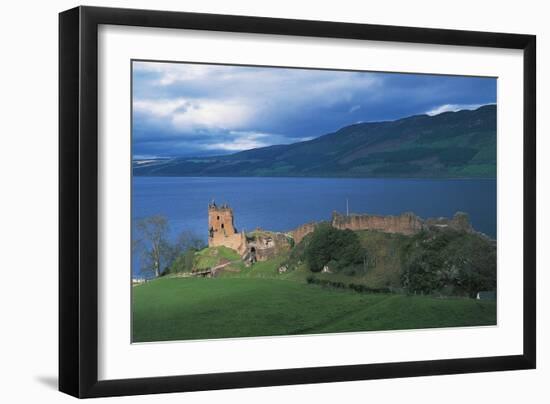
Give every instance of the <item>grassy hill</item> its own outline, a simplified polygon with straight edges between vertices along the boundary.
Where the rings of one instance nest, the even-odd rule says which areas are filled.
[[[325,333],[329,332],[362,331],[483,325],[496,324],[496,306],[494,302],[465,299],[440,299],[432,297],[385,294],[362,294],[349,291],[329,289],[320,286],[287,280],[248,278],[222,278],[209,279],[199,278],[173,278],[159,279],[133,288],[133,342],[181,340]]]
[[[312,140],[288,145],[278,145],[248,150],[229,155],[204,158],[180,158],[134,162],[133,173],[138,176],[252,176],[343,177],[423,177],[427,178],[448,177],[496,177],[496,105],[487,105],[471,111],[446,112],[435,116],[419,115],[392,121],[354,124]]]
[[[301,253],[307,242],[307,237],[290,252],[286,252],[272,259],[246,267],[237,253],[224,247],[206,248],[194,254],[194,267],[199,270],[226,264],[215,278],[181,277],[181,273],[174,272],[160,278],[132,288],[133,341],[137,342],[321,333],[489,325],[496,325],[496,301],[481,301],[464,297],[442,297],[437,293],[430,295],[405,294],[402,285],[403,267],[419,253],[423,254],[424,262],[434,259],[432,255],[426,255],[433,247],[447,258],[441,269],[450,263],[454,269],[453,257],[473,259],[476,247],[490,245],[489,241],[478,235],[452,232],[439,232],[413,236],[407,236],[370,231],[356,232],[368,256],[365,270],[357,273],[312,273],[301,259]],[[396,293],[372,293],[368,291],[382,288]],[[488,252],[481,248],[477,253],[486,258]],[[352,286],[362,285],[369,288],[359,291]],[[279,273],[278,269],[283,266],[289,267],[285,273]],[[414,246],[414,254],[410,254],[410,246]],[[332,287],[324,280],[341,287]]]

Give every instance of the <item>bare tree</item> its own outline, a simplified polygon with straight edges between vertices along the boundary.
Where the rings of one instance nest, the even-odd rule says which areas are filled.
[[[162,269],[162,264],[167,265],[170,259],[172,252],[168,240],[168,232],[169,228],[167,218],[161,215],[155,215],[141,219],[136,222],[136,229],[138,237],[134,244],[142,246],[142,272],[152,272],[155,277],[159,277]]]

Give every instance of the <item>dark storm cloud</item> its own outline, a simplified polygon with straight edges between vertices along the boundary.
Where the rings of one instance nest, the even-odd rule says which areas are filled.
[[[184,156],[226,153],[274,144],[291,143],[316,137],[357,122],[391,120],[422,113],[435,113],[473,107],[496,102],[496,79],[446,76],[295,69],[143,62],[134,62],[133,71],[133,156]]]

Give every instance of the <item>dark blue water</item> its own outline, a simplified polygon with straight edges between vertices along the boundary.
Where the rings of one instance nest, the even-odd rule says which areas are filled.
[[[422,218],[454,215],[458,210],[468,213],[475,229],[496,239],[496,179],[464,179],[442,180],[410,179],[340,179],[318,178],[224,178],[187,177],[133,177],[132,212],[133,219],[159,214],[166,216],[169,220],[172,236],[184,230],[192,232],[207,241],[207,205],[213,198],[218,204],[227,203],[234,209],[235,223],[238,230],[250,231],[258,227],[275,231],[286,231],[308,222],[330,219],[332,211],[336,210],[345,214],[347,197],[350,212],[386,215],[395,215],[405,212],[413,212]],[[133,272],[137,273],[139,258],[133,257]]]

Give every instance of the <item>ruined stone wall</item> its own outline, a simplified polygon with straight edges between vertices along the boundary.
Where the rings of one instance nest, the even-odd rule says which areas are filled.
[[[248,243],[247,247],[250,252],[253,248],[254,250],[255,257],[257,261],[265,261],[275,257],[285,252],[290,250],[291,246],[290,242],[286,235],[282,233],[271,232],[267,231],[263,231],[261,232],[253,232],[248,235]]]
[[[470,233],[475,231],[471,225],[468,214],[462,212],[458,212],[451,218],[442,217],[436,218],[430,218],[425,221],[426,225],[435,227],[444,228],[450,228],[454,230],[466,232],[470,232]]]
[[[390,233],[397,233],[407,235],[417,234],[424,226],[422,219],[412,213],[404,213],[398,216],[382,216],[362,214],[364,215],[354,214],[347,216],[342,215],[334,211],[330,224],[334,227],[341,230],[348,229],[355,231],[362,230],[375,230]],[[290,232],[296,244],[302,241],[305,236],[314,231],[318,223],[309,223],[298,227]]]
[[[221,235],[221,234],[214,237],[209,237],[209,247],[225,246],[238,252],[242,255],[247,251],[247,243],[246,236],[242,233],[236,233],[231,235],[225,236]]]
[[[284,250],[290,249],[290,244],[285,234],[258,230],[247,235],[243,232],[238,233],[234,225],[232,209],[225,205],[218,207],[213,203],[209,205],[208,214],[209,234],[208,243],[209,247],[224,246],[238,252],[243,256],[254,256],[254,260],[266,260],[278,254]],[[451,228],[456,230],[470,232],[474,231],[471,225],[467,214],[460,212],[456,213],[453,218],[434,218],[424,221],[413,213],[403,213],[397,216],[386,216],[362,214],[352,214],[347,217],[334,211],[330,225],[341,230],[349,229],[355,231],[370,230],[407,235],[413,235],[425,228],[433,227],[440,228]],[[321,222],[313,222],[302,225],[286,234],[293,238],[295,244],[300,243],[307,234],[312,233]]]
[[[347,216],[334,212],[331,223],[333,227],[343,230],[348,229],[356,231],[361,230],[376,230],[388,233],[397,233],[407,235],[411,235],[420,231],[423,227],[423,221],[419,217],[412,213],[404,213],[398,216],[388,216],[362,215],[354,214]]]
[[[302,225],[290,232],[294,240],[295,244],[297,244],[302,241],[303,238],[308,234],[313,232],[318,224],[319,223],[309,223]]]
[[[439,217],[441,218],[431,218],[424,220],[412,213],[403,213],[397,216],[386,216],[362,214],[352,214],[347,217],[334,211],[330,224],[334,227],[341,230],[348,229],[355,231],[364,230],[374,230],[389,233],[396,233],[406,235],[413,235],[425,228],[433,227],[438,228],[450,228],[458,231],[471,232],[475,231],[471,225],[468,215],[462,212],[458,212],[451,218]],[[290,232],[296,244],[303,240],[306,235],[314,231],[318,223],[309,223],[301,226]]]

